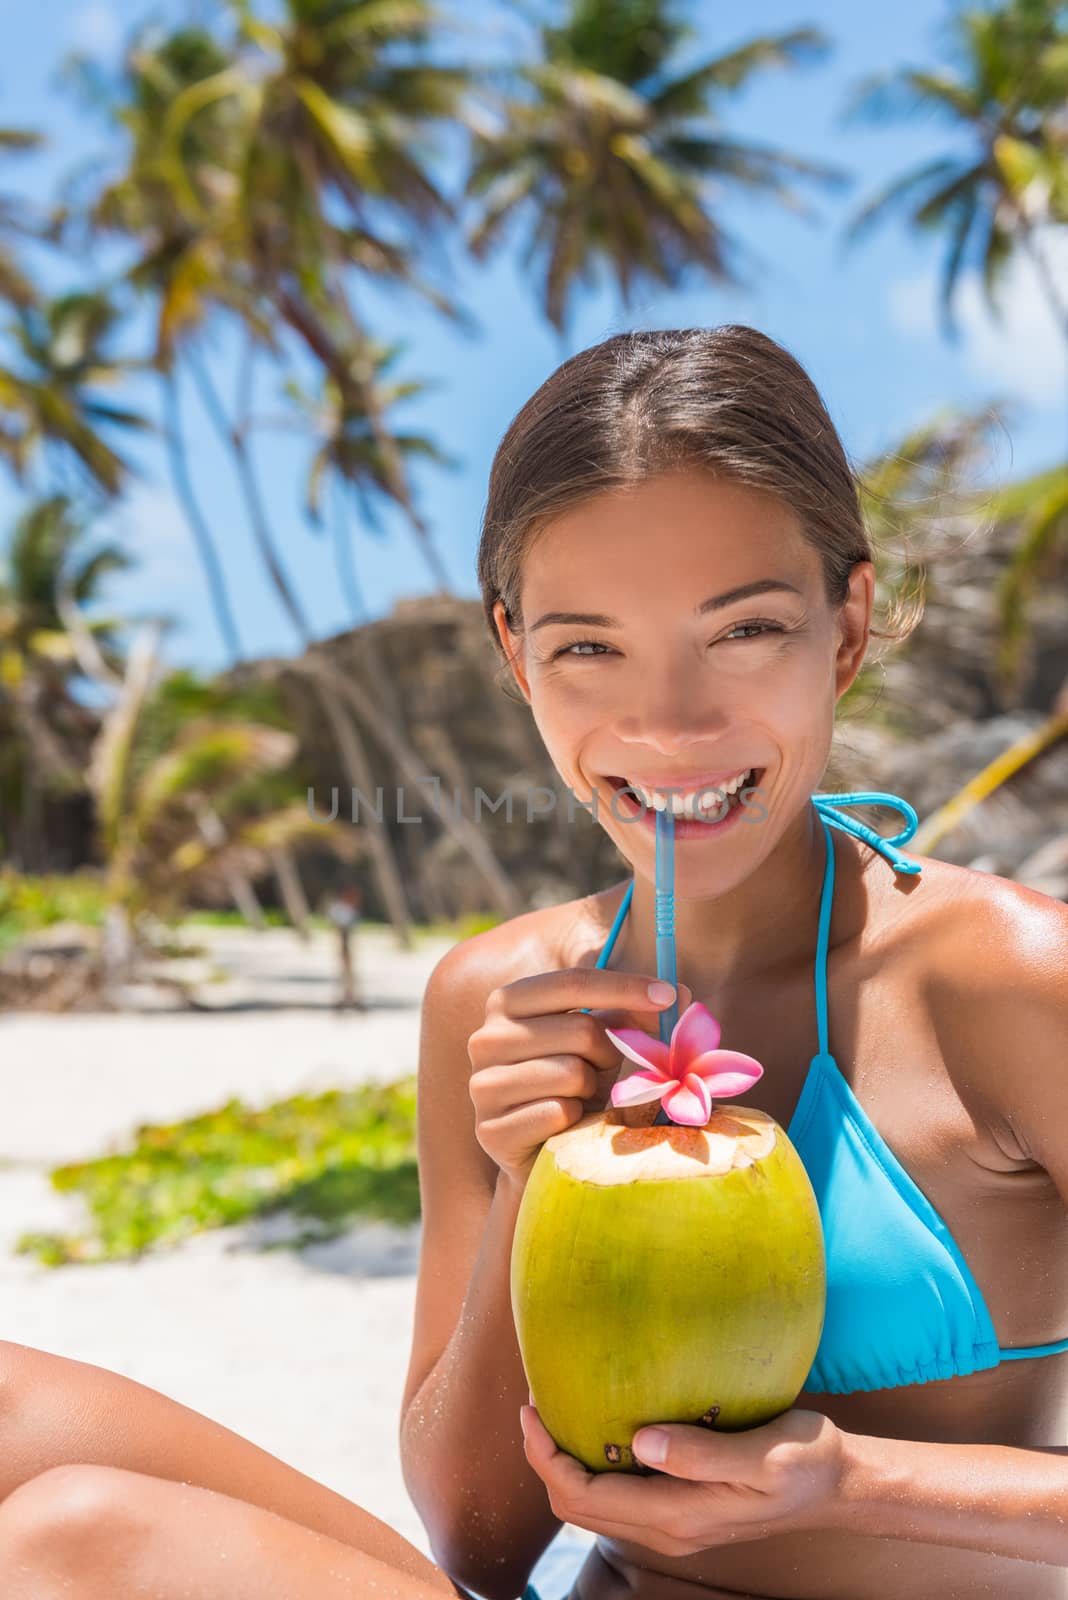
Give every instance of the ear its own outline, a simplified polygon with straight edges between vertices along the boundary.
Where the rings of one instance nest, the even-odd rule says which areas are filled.
[[[864,560],[854,563],[849,576],[849,594],[837,613],[839,640],[835,663],[835,688],[836,700],[842,696],[854,681],[861,668],[868,645],[874,596],[875,569],[871,561]]]
[[[507,621],[503,600],[499,599],[494,603],[492,612],[494,624],[502,647],[513,675],[527,703],[531,703],[531,695],[528,681],[522,665],[522,649],[520,637],[512,633]]]

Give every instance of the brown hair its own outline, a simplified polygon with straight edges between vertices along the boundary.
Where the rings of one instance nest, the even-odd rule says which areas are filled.
[[[523,633],[520,593],[524,557],[534,538],[555,516],[598,493],[618,490],[665,471],[696,466],[780,496],[798,515],[805,540],[820,556],[829,603],[838,607],[848,597],[848,575],[856,562],[876,559],[861,509],[857,477],[817,389],[799,362],[781,345],[750,325],[724,324],[718,327],[630,331],[613,336],[565,360],[518,411],[500,442],[492,464],[477,561],[484,611],[497,652],[504,656],[493,618],[493,605],[500,598],[512,633]],[[909,607],[895,598],[883,627],[872,626],[870,636],[901,643],[922,617],[922,597]],[[510,670],[506,660],[500,672],[508,693]]]

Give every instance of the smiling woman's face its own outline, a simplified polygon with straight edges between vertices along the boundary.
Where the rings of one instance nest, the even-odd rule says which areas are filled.
[[[654,833],[627,822],[612,779],[679,785],[758,768],[750,817],[766,815],[768,828],[738,824],[727,832],[733,856],[746,835],[766,835],[768,846],[818,785],[829,753],[836,701],[854,679],[865,656],[875,576],[870,561],[853,566],[846,603],[835,610],[826,599],[820,559],[804,540],[796,514],[775,496],[689,469],[648,479],[625,493],[602,494],[558,517],[534,540],[524,560],[521,600],[524,635],[510,635],[500,600],[493,610],[499,636],[555,766],[577,798],[588,803],[596,792],[598,818],[630,861],[652,848]],[[728,598],[735,589],[766,583],[764,590]],[[559,613],[586,615],[586,621],[560,621]]]

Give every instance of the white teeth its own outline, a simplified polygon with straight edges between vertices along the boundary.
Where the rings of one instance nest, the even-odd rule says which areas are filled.
[[[727,796],[732,795],[751,778],[753,769],[749,769],[724,783],[684,793],[674,792],[668,795],[656,790],[647,790],[627,779],[627,786],[633,793],[634,799],[641,795],[647,807],[660,811],[671,810],[673,816],[699,819],[709,813],[719,810]]]

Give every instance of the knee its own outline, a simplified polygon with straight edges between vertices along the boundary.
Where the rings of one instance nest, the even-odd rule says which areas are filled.
[[[130,1565],[149,1526],[139,1507],[135,1475],[112,1467],[83,1464],[66,1464],[49,1469],[19,1486],[0,1503],[0,1576],[12,1570],[29,1571],[57,1580],[70,1574],[88,1583],[92,1577]]]

